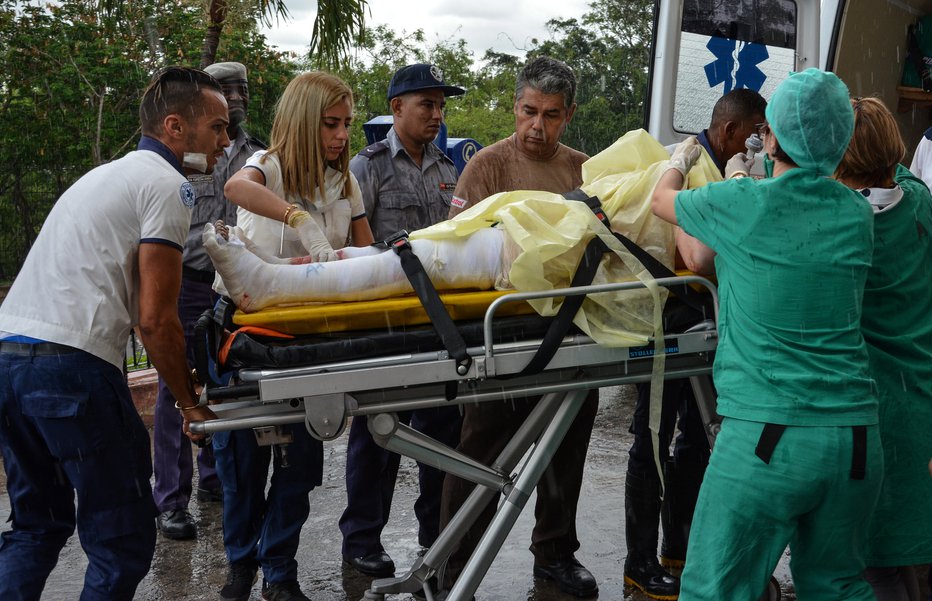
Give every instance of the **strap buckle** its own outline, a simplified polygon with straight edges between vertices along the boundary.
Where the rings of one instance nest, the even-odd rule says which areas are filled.
[[[384,250],[395,249],[397,253],[402,248],[406,246],[410,247],[408,240],[409,233],[405,228],[392,234],[383,240],[375,242],[371,245]]]

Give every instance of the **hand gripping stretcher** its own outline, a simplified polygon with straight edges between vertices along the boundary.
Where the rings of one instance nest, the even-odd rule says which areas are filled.
[[[587,276],[573,277],[574,287],[540,292],[493,291],[436,295],[428,281],[425,292],[406,267],[406,272],[420,298],[292,307],[232,317],[234,322],[255,322],[300,333],[288,340],[238,333],[225,362],[236,369],[225,385],[211,359],[218,360],[223,327],[229,328],[230,311],[221,304],[198,322],[198,371],[207,382],[201,402],[225,401],[212,407],[219,418],[191,425],[192,431],[209,433],[251,427],[262,444],[286,444],[276,426],[304,422],[311,435],[325,442],[341,435],[349,416],[366,415],[373,438],[380,446],[478,484],[432,547],[403,576],[374,580],[363,599],[381,601],[389,594],[423,591],[427,600],[433,600],[440,569],[495,493],[504,497],[490,525],[447,598],[452,601],[471,599],[581,406],[589,389],[650,381],[656,357],[664,356],[664,379],[690,378],[711,444],[719,425],[710,375],[716,342],[717,293],[708,279],[692,275],[657,277],[656,282],[675,291],[682,298],[696,292],[689,285],[708,289],[712,310],[685,329],[669,325],[662,339],[644,345],[618,348],[601,346],[569,324],[584,295],[644,287],[640,281],[578,286]],[[482,464],[398,421],[397,412],[452,404],[499,402],[530,396],[543,397],[492,466]],[[551,319],[526,314],[526,301],[546,297],[565,297],[560,313]],[[347,311],[355,323],[385,323],[381,329],[334,333]],[[392,241],[405,264],[404,238]],[[330,333],[301,335],[320,328]],[[467,319],[454,324],[449,314]],[[428,319],[432,327],[417,326]],[[576,274],[584,272],[585,258]]]

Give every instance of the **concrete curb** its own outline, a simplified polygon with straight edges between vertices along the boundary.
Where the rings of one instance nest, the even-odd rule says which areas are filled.
[[[158,393],[158,375],[154,367],[147,369],[130,372],[128,376],[128,383],[133,400],[137,410],[140,416],[147,427],[152,427],[154,420],[154,415],[155,405]]]

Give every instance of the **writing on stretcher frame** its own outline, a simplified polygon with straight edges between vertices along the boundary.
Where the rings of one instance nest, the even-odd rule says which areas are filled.
[[[600,344],[619,347],[645,343],[650,336],[661,336],[660,321],[666,290],[657,286],[640,261],[628,252],[585,203],[566,199],[561,195],[537,191],[517,191],[493,195],[448,221],[411,233],[409,242],[437,290],[498,289],[537,291],[569,287],[589,240],[598,236],[610,250],[602,257],[593,285],[639,279],[646,288],[588,295],[574,321],[579,328]],[[222,280],[217,290],[233,299],[240,310],[252,312],[276,305],[309,302],[343,302],[378,299],[412,293],[412,289],[395,253],[373,247],[339,249],[340,260],[327,263],[304,263],[272,256],[254,245],[237,227],[225,238],[209,223],[203,232],[203,242]],[[650,196],[656,182],[668,166],[668,156],[663,147],[641,129],[627,134],[583,165],[583,192],[598,197],[613,229],[628,237],[670,268],[674,257],[673,227],[654,216],[650,210]],[[690,187],[721,179],[716,167],[705,154],[689,183]],[[554,315],[561,299],[547,298],[530,302],[540,315]]]

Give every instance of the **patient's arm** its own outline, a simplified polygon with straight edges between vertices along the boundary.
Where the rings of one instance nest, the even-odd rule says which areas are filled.
[[[241,310],[252,311],[279,304],[321,301],[348,301],[377,299],[412,292],[411,287],[394,252],[388,251],[324,263],[291,264],[269,263],[253,252],[233,232],[228,240],[218,233],[212,224],[207,224],[203,234],[203,242],[229,294]],[[467,237],[453,240],[412,240],[411,245],[436,289],[476,288],[491,289],[502,274],[504,233],[496,228],[486,228]],[[371,254],[369,249],[356,249]]]
[[[677,227],[675,231],[676,246],[684,262],[687,269],[699,275],[709,275],[714,274],[715,269],[714,264],[715,252],[697,239],[684,232],[681,228]]]

